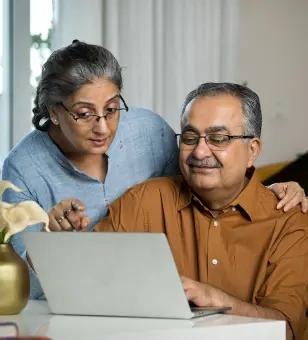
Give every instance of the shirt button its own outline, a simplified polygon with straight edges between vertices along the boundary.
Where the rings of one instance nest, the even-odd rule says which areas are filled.
[[[212,262],[213,265],[217,265],[218,264],[218,260],[217,259],[213,259]]]
[[[236,207],[232,207],[232,211],[236,211]]]
[[[215,220],[213,223],[214,227],[217,227],[219,225],[218,221]]]

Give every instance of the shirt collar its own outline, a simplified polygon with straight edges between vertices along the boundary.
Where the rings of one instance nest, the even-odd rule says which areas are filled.
[[[243,209],[251,221],[253,221],[258,218],[258,208],[259,210],[258,198],[262,185],[259,180],[254,167],[251,167],[247,172],[247,176],[249,180],[248,184],[240,194],[230,205],[230,207],[239,206]],[[178,203],[178,210],[182,210],[190,204],[194,196],[192,191],[187,182],[183,179],[180,189]],[[197,197],[195,201],[199,201]]]
[[[232,202],[231,206],[240,206],[246,213],[251,221],[253,221],[257,219],[259,215],[258,213],[260,205],[259,204],[259,197],[261,193],[262,185],[259,180],[254,167],[253,167],[248,170],[247,175],[249,182],[245,188],[236,199]]]
[[[191,202],[193,195],[191,189],[188,184],[183,177],[183,180],[181,184],[180,189],[178,203],[178,208],[177,206],[178,211],[183,209],[188,206]]]

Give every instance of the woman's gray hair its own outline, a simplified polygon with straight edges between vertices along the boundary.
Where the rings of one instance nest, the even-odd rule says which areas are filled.
[[[257,137],[261,137],[262,119],[262,115],[259,97],[255,92],[248,88],[237,84],[231,83],[205,83],[200,85],[194,90],[189,93],[186,98],[183,107],[181,117],[182,125],[187,117],[189,111],[186,107],[196,98],[210,96],[226,95],[230,95],[238,98],[241,102],[244,119],[243,124],[243,132],[245,135],[249,135]]]
[[[96,78],[104,77],[116,85],[121,92],[122,86],[122,70],[118,62],[111,52],[101,46],[88,44],[74,39],[71,45],[55,51],[50,56],[43,66],[40,80],[36,92],[34,103],[32,122],[36,129],[43,131],[47,131],[50,124],[50,116],[48,107],[52,105],[56,105],[63,102],[66,98],[80,89],[83,85],[91,83]],[[45,122],[41,124],[43,119]]]

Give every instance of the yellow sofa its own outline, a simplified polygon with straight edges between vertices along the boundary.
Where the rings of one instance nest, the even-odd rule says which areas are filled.
[[[281,162],[279,163],[269,164],[255,169],[258,175],[261,182],[274,175],[280,171],[292,162]]]

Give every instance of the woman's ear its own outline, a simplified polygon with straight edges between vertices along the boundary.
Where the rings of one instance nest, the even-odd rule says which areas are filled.
[[[53,123],[53,124],[58,125],[59,125],[59,118],[54,105],[52,105],[47,107],[50,115],[50,118]]]
[[[250,168],[253,165],[260,153],[262,148],[262,144],[261,140],[257,137],[254,137],[250,142],[248,146],[248,166],[246,167]]]

